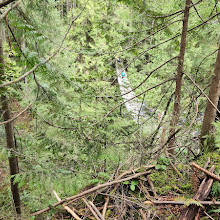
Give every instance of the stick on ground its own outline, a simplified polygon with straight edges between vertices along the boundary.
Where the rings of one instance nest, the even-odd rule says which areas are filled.
[[[51,207],[55,207],[64,203],[68,201],[78,199],[86,195],[94,192],[105,187],[122,182],[124,182],[128,180],[137,178],[138,177],[144,175],[152,173],[149,171],[144,171],[146,172],[138,173],[136,174],[123,179],[117,180],[110,182],[104,183],[83,192],[73,196],[69,197],[51,205],[51,206],[36,212],[31,214],[33,216],[35,216],[43,213],[51,209]]]
[[[89,203],[83,198],[82,199],[83,201],[89,209],[93,215],[96,219],[97,220],[101,220],[98,216],[97,214],[90,205],[91,204],[87,204]]]
[[[62,205],[64,209],[70,213],[74,218],[78,220],[82,220],[72,209],[65,205]],[[53,192],[55,196],[58,201],[61,201],[60,197],[59,197],[55,191],[53,189]]]
[[[216,175],[213,173],[212,173],[205,169],[194,163],[191,164],[191,165],[196,168],[200,170],[210,176],[214,179],[218,181],[219,183],[220,181],[220,177]]]

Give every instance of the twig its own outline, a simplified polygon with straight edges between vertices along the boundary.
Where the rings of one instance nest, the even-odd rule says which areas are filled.
[[[13,2],[14,1],[16,0],[7,0],[0,3],[0,8],[1,8]]]
[[[204,214],[208,216],[211,220],[215,220],[205,211],[204,210]]]
[[[3,13],[0,17],[0,21],[5,18],[10,11],[16,7],[21,3],[21,0],[20,0],[14,4]]]
[[[51,207],[55,207],[64,203],[65,202],[72,200],[78,199],[86,195],[91,193],[108,186],[119,183],[124,182],[128,180],[137,178],[138,177],[144,175],[152,173],[149,171],[144,171],[146,172],[139,173],[128,177],[123,179],[113,181],[98,185],[99,186],[94,187],[76,195],[69,197],[58,202],[53,204],[46,208],[31,214],[33,216],[35,216],[45,212],[51,209]]]
[[[205,169],[194,163],[191,164],[191,165],[196,168],[200,170],[208,175],[219,182],[220,182],[220,177],[216,175],[213,173],[212,173]]]
[[[83,197],[82,199],[83,201],[89,209],[93,215],[97,220],[101,220],[100,219],[96,213],[93,209]]]
[[[90,201],[88,203],[90,204],[93,209],[97,214],[98,216],[101,220],[105,220],[101,213],[100,212],[94,204]]]
[[[158,197],[153,184],[149,176],[147,176],[147,179],[153,193],[156,198]]]
[[[146,216],[142,209],[139,209],[140,214],[143,220],[147,220]]]
[[[168,158],[170,164],[173,169],[182,180],[183,178],[183,177],[179,170],[178,170],[171,160],[171,159],[167,150],[168,149],[165,149],[165,153]]]
[[[144,193],[147,199],[150,199],[150,195],[148,191],[144,185],[142,181],[143,180],[139,180],[139,182],[143,191],[144,191]]]
[[[64,209],[68,211],[74,218],[78,220],[82,220],[72,209],[67,206],[63,204],[64,205],[62,205]],[[60,197],[59,197],[55,191],[53,189],[53,192],[55,196],[58,201],[61,201]]]
[[[107,209],[109,201],[109,197],[106,197],[105,200],[105,202],[102,213],[102,214],[105,219],[105,216]]]
[[[7,121],[1,122],[0,125],[3,125],[11,122],[15,120],[16,119],[26,111],[30,108],[33,103],[32,101],[28,106],[14,117]]]

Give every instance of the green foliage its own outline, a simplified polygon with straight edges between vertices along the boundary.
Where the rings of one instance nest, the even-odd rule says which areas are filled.
[[[217,199],[220,194],[220,183],[218,182],[214,182],[212,186],[211,194],[215,197],[216,197]]]
[[[127,181],[123,182],[123,184],[128,185],[130,185],[130,189],[133,191],[135,191],[136,187],[139,183],[137,180],[133,180],[131,181]]]
[[[7,89],[7,95],[18,101],[18,105],[13,108],[13,112],[18,112],[29,104],[33,100],[37,99],[21,120],[17,120],[15,127],[21,173],[15,176],[15,180],[19,185],[22,197],[22,201],[29,210],[34,211],[56,202],[51,190],[56,190],[62,198],[75,194],[81,189],[89,184],[98,184],[109,180],[112,175],[112,171],[117,168],[131,157],[138,158],[136,162],[147,163],[149,155],[145,155],[148,150],[159,146],[147,145],[154,127],[158,126],[158,121],[154,119],[146,122],[144,126],[139,126],[130,117],[124,105],[114,111],[108,117],[103,117],[123,100],[118,85],[111,84],[115,77],[115,54],[123,58],[125,66],[132,62],[128,69],[128,77],[132,88],[137,87],[151,71],[169,59],[179,54],[179,37],[160,45],[160,47],[148,51],[149,48],[180,33],[182,25],[182,14],[173,18],[174,23],[162,31],[155,33],[170,22],[164,15],[170,14],[184,7],[184,2],[177,0],[165,1],[161,2],[121,0],[113,1],[91,0],[86,4],[87,0],[77,1],[77,5],[68,12],[66,7],[63,8],[65,16],[61,13],[58,1],[24,0],[18,9],[10,12],[7,17],[15,38],[24,46],[22,54],[16,43],[12,42],[12,48],[6,42],[4,46],[5,60],[5,81],[14,80],[37,64],[42,62],[58,48],[72,18],[77,16],[85,6],[84,10],[75,22],[61,49],[60,53],[49,62],[35,70],[35,80],[32,74],[27,79],[27,83],[21,82]],[[189,33],[184,70],[193,77],[198,85],[203,89],[208,86],[214,67],[215,55],[206,58],[198,70],[202,59],[217,48],[218,30],[217,22]],[[156,171],[150,175],[158,193],[164,194],[182,189],[191,193],[191,186],[186,175],[184,181],[179,181],[177,175],[169,169],[169,160],[165,155],[161,155],[156,164]],[[200,113],[204,111],[205,98],[201,96],[188,79],[184,79],[181,104],[185,108],[180,121],[185,126],[189,126],[194,115],[194,106],[191,95],[198,96],[197,102]],[[157,108],[157,113],[164,112],[168,99],[176,87],[172,81],[149,92],[144,96],[138,97],[140,102],[144,97],[148,112]],[[163,80],[173,77],[177,67],[177,59],[154,72],[143,85],[133,91],[137,94],[159,83]],[[219,158],[220,128],[217,122],[216,127],[216,142],[217,152],[206,153],[198,159],[198,164],[203,165],[209,156],[219,172]],[[179,137],[180,147],[175,153],[181,152],[176,159],[188,164],[186,159],[193,158],[185,147],[188,140],[193,144],[198,145],[187,136]],[[210,17],[215,1],[203,2],[196,7],[204,20]],[[190,16],[189,29],[201,23],[194,10]],[[137,189],[138,180],[124,182],[132,192]],[[169,123],[169,118],[174,104],[172,100],[165,119],[165,125]],[[8,184],[1,199],[4,206],[5,197],[10,197]],[[219,185],[213,184],[212,195],[217,196],[219,192]],[[191,127],[190,132],[200,129],[201,121]],[[0,157],[7,157],[8,151],[2,147]],[[4,129],[0,130],[1,143],[4,143]],[[186,169],[181,164],[176,167],[180,170]],[[154,139],[159,141],[161,132]],[[220,9],[217,4],[216,10]]]

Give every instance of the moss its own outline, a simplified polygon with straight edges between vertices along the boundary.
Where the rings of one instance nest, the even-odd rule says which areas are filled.
[[[205,153],[199,157],[196,161],[197,164],[203,167],[206,162],[207,162],[208,158],[210,158],[210,162],[211,160],[209,167],[212,167],[210,166],[215,165],[215,173],[219,173],[220,167],[220,156],[219,152],[208,152],[206,153]]]
[[[191,188],[191,184],[189,183],[185,183],[187,184],[182,184],[181,187],[181,189],[186,190],[190,190]]]

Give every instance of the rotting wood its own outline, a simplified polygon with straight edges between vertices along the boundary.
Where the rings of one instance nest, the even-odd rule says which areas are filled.
[[[203,205],[206,201],[203,201],[208,195],[209,195],[213,181],[213,179],[208,176],[206,176],[203,180],[196,194],[194,195],[193,199],[197,201],[202,201],[204,202],[201,202],[199,203]],[[198,206],[193,204],[194,205],[187,206],[189,207],[184,208],[180,215],[179,220],[194,220],[196,215],[197,215],[199,208]],[[210,170],[210,172],[214,172],[215,168],[215,166],[212,166]],[[213,202],[214,203],[210,205],[220,205],[220,204],[220,202]]]
[[[72,209],[67,206],[63,204],[64,205],[62,205],[64,209],[70,213],[74,218],[78,220],[82,220]],[[53,192],[55,196],[58,201],[62,201],[61,200],[57,193],[53,190]]]
[[[196,168],[200,170],[205,173],[219,182],[220,182],[220,177],[216,175],[213,173],[212,173],[209,171],[205,169],[194,163],[191,164],[191,165]]]
[[[99,186],[94,187],[76,195],[69,197],[51,205],[51,206],[36,212],[31,214],[31,216],[35,216],[43,213],[51,209],[51,207],[55,207],[64,203],[71,200],[75,200],[80,198],[86,195],[94,192],[105,187],[115,184],[127,181],[128,180],[134,179],[139,177],[143,175],[149,174],[152,172],[148,171],[146,171],[144,172],[135,174],[131,176],[127,177],[123,179],[116,180],[102,184],[98,185]]]

